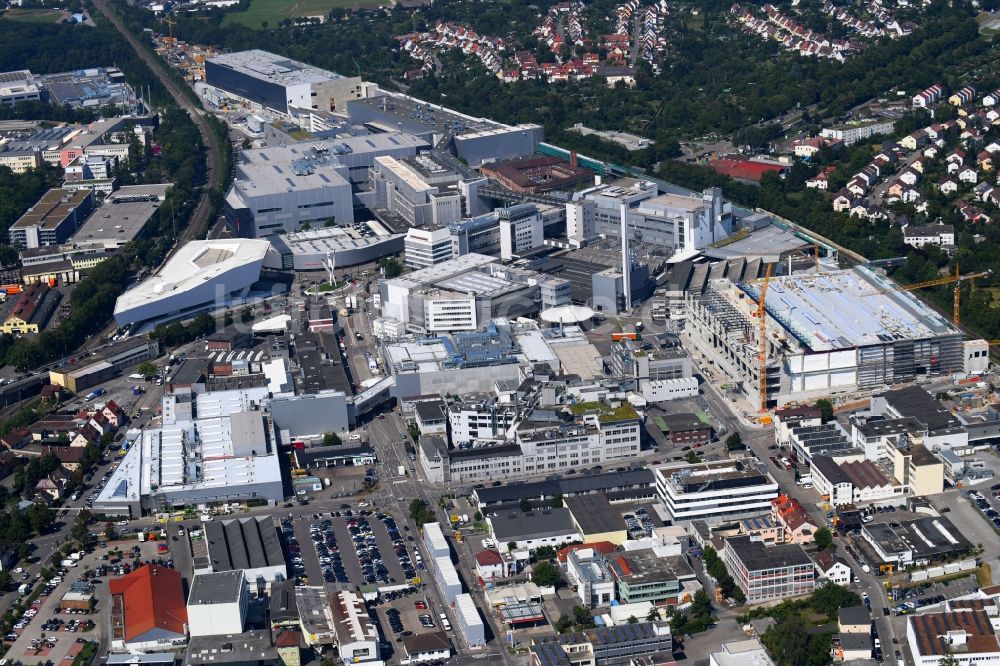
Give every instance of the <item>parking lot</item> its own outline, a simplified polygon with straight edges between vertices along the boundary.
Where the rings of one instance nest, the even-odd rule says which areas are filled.
[[[109,606],[107,582],[112,576],[121,575],[144,562],[160,560],[166,565],[170,554],[159,554],[157,542],[140,543],[136,540],[107,544],[81,556],[76,566],[66,566],[55,571],[55,576],[42,587],[40,595],[18,620],[12,633],[4,637],[8,658],[32,663],[48,661],[57,666],[70,664],[87,641],[100,641],[106,632],[106,618],[101,611]],[[96,603],[93,612],[73,609],[60,610],[60,601],[66,592],[92,592]],[[93,621],[93,626],[88,626],[88,621]]]
[[[282,520],[282,529],[288,541],[289,532],[294,533],[295,543],[289,545],[293,575],[304,582],[303,575],[312,584],[319,584],[319,580],[332,583],[349,583],[358,585],[375,584],[381,588],[406,585],[408,580],[415,578],[420,567],[413,557],[411,549],[415,542],[405,526],[400,530],[395,520],[389,515],[365,510],[356,511],[348,510],[313,515],[311,522]],[[312,542],[312,549],[301,544]]]
[[[969,490],[966,495],[976,508],[979,515],[995,529],[1000,529],[1000,484],[994,484],[990,488],[986,488]]]

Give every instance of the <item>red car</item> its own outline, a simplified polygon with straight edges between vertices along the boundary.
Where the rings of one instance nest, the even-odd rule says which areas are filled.
[[[426,610],[427,608],[427,604],[423,601],[416,601],[415,604],[415,608],[421,610]]]

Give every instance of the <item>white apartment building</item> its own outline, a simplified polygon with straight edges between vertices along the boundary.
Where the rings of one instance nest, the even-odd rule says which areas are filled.
[[[847,146],[878,135],[892,134],[895,122],[891,120],[874,120],[855,124],[839,125],[821,129],[820,137],[840,140]]]
[[[771,510],[771,500],[778,496],[778,484],[752,460],[724,460],[691,465],[683,462],[655,467],[654,472],[657,494],[674,521],[700,520],[715,521],[765,513]]]
[[[542,423],[526,418],[515,430],[515,441],[521,448],[524,460],[524,473],[530,475],[562,469],[626,459],[639,456],[641,420],[636,411],[627,405],[615,408],[599,403],[579,403],[573,407],[579,418],[575,423],[564,425]]]

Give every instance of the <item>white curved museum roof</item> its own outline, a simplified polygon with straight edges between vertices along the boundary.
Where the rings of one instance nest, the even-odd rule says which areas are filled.
[[[169,298],[217,279],[233,269],[263,261],[270,244],[267,240],[250,239],[192,240],[180,248],[156,274],[127,291],[118,298],[115,308],[115,314]]]

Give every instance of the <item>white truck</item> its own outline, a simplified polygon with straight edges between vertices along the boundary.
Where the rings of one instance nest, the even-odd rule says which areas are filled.
[[[405,468],[402,464],[397,467],[397,473],[399,477],[404,477],[406,474]]]
[[[19,595],[23,597],[27,595],[31,588],[27,583],[22,583],[18,588]]]

